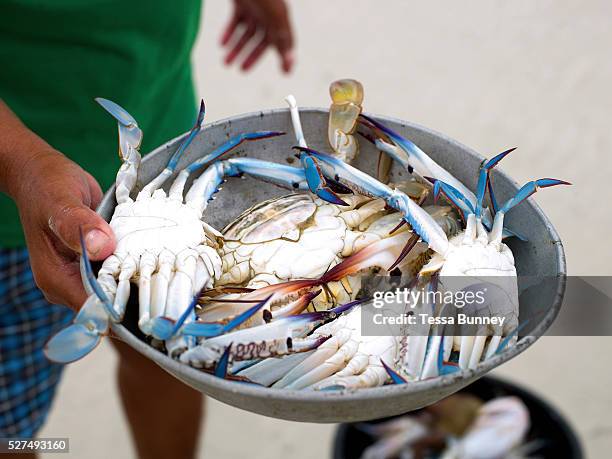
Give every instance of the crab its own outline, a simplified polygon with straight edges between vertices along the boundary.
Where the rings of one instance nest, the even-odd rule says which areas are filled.
[[[196,320],[193,298],[203,289],[215,288],[232,267],[223,264],[221,247],[222,235],[201,219],[208,202],[227,177],[246,174],[287,188],[308,191],[310,184],[310,166],[304,168],[288,166],[251,158],[219,158],[241,143],[279,136],[280,132],[267,131],[243,134],[231,139],[210,153],[195,161],[179,172],[167,192],[161,188],[174,173],[183,153],[201,129],[205,111],[202,102],[196,124],[170,159],[165,169],[139,192],[134,200],[131,195],[136,183],[140,161],[139,146],[143,135],[133,116],[113,102],[99,98],[98,102],[119,122],[119,150],[123,163],[117,174],[116,193],[117,205],[110,222],[118,241],[115,252],[103,262],[97,278],[93,276],[83,247],[84,282],[87,290],[91,293],[73,324],[60,332],[47,343],[44,351],[50,359],[60,362],[69,362],[82,357],[92,350],[109,330],[110,322],[119,322],[123,319],[132,282],[138,284],[139,308],[139,327],[143,333],[157,341],[163,341],[170,355],[177,356],[196,342],[195,337],[230,331],[208,323],[195,323],[194,337],[182,333],[182,327]],[[207,166],[205,170],[185,193],[186,182],[190,175]],[[285,286],[280,285],[275,293],[286,294]],[[242,322],[233,322],[229,314],[226,321],[238,326]],[[246,311],[242,310],[237,315],[247,320]],[[334,200],[322,190],[316,190],[324,197]],[[289,308],[288,313],[294,314],[298,310]]]
[[[361,459],[389,459],[397,457],[418,457],[423,455],[445,459],[469,459],[524,458],[538,446],[539,440],[525,442],[530,426],[529,411],[522,400],[514,396],[507,396],[495,398],[486,402],[470,394],[460,394],[453,395],[419,411],[373,424],[363,423],[358,426],[375,441],[362,452]]]

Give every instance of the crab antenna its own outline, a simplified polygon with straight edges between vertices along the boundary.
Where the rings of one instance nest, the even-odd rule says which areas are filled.
[[[486,161],[484,161],[480,168],[476,194],[476,202],[475,213],[476,217],[480,219],[482,215],[484,197],[489,181],[489,173],[503,158],[516,149],[515,147],[505,151]]]

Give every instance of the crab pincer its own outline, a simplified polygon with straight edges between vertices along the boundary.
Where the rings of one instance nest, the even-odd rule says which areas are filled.
[[[82,230],[80,230],[81,258],[85,273],[85,277],[89,290],[94,292],[87,299],[74,319],[73,323],[56,334],[45,344],[44,351],[47,358],[57,363],[70,363],[83,357],[93,350],[99,343],[102,337],[109,333],[110,324],[109,317],[120,318],[106,294],[95,277],[88,257]]]
[[[304,170],[309,190],[325,201],[338,205],[347,206],[348,204],[334,192],[328,179],[323,174],[319,165],[314,157],[306,152],[300,151],[297,155]],[[285,99],[290,108],[291,117],[295,135],[300,147],[307,148],[307,143],[304,136],[301,124],[298,107],[294,96],[290,95]]]

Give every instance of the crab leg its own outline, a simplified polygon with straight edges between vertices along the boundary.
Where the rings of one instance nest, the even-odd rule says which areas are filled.
[[[222,321],[241,313],[248,308],[249,304],[267,296],[271,295],[272,299],[262,311],[262,314],[252,318],[248,325],[262,325],[273,319],[292,315],[305,309],[313,298],[320,293],[308,291],[318,284],[317,280],[304,279],[280,283],[257,289],[249,293],[243,294],[238,297],[232,294],[219,298],[204,306],[204,310],[200,315],[200,319],[207,322],[214,321]],[[278,304],[280,308],[273,310],[271,309]]]
[[[329,310],[309,313],[278,319],[266,324],[239,330],[209,339],[181,354],[180,360],[196,367],[209,367],[216,361],[223,350],[232,342],[232,360],[238,361],[280,356],[290,353],[305,352],[317,348],[329,338],[329,336],[312,336],[303,338],[316,327],[334,318],[355,306],[359,302],[353,302]]]
[[[169,160],[163,171],[143,188],[139,194],[139,198],[146,196],[150,197],[154,191],[161,187],[170,176],[174,173],[179,162],[183,154],[187,148],[202,129],[205,115],[205,105],[203,100],[201,100],[199,111],[194,127],[192,128],[187,136],[181,143]]]
[[[139,327],[145,334],[150,334],[150,319],[164,315],[168,293],[168,288],[172,275],[174,264],[174,254],[170,251],[164,248],[157,257],[157,271],[152,275],[150,283],[151,287],[150,306],[146,309],[142,304],[140,308]]]
[[[354,355],[357,349],[358,344],[355,340],[350,340],[351,331],[347,329],[341,329],[333,333],[329,339],[315,350],[307,359],[299,363],[275,383],[272,387],[277,388],[284,388],[294,390],[302,389],[336,373],[346,366],[347,361]]]
[[[252,141],[274,137],[284,135],[284,132],[276,131],[262,131],[258,132],[240,134],[230,139],[218,147],[210,153],[196,160],[180,172],[170,188],[169,197],[175,199],[182,200],[185,184],[189,176],[203,167],[215,161],[243,143],[248,141]]]
[[[442,229],[428,213],[401,191],[392,189],[388,186],[378,181],[367,174],[329,155],[324,154],[311,149],[304,149],[300,147],[294,147],[300,150],[304,150],[316,158],[325,167],[324,174],[338,177],[339,181],[356,192],[383,199],[391,207],[401,212],[407,222],[420,237],[435,251],[442,254],[446,253],[448,242],[446,235]]]
[[[288,95],[285,100],[289,106],[290,110],[292,124],[294,131],[295,136],[299,146],[304,147],[308,146],[303,133],[302,127],[296,100],[293,95]]]
[[[195,291],[200,291],[203,286],[198,286],[194,285],[193,281],[195,277],[197,253],[194,249],[186,249],[176,256],[174,273],[168,288],[168,295],[165,309],[164,316],[172,320],[176,320],[185,312],[184,305],[188,304]],[[170,355],[174,355],[188,346],[185,337],[179,336],[166,341],[166,347]],[[184,323],[194,322],[195,318],[195,312],[192,308],[190,313],[186,316]]]
[[[500,243],[503,236],[503,229],[504,215],[514,207],[542,188],[550,187],[558,185],[570,185],[570,183],[562,180],[547,178],[544,178],[529,182],[523,186],[520,190],[499,209],[495,216],[493,227],[490,237],[490,241]]]
[[[395,347],[388,342],[393,340],[393,337],[380,337],[381,344],[376,350],[370,350],[371,355],[359,354],[354,357],[350,360],[345,369],[330,377],[312,386],[314,390],[331,390],[350,389],[383,386],[389,377],[378,355],[382,355],[387,358],[391,356]],[[350,365],[354,362],[358,363],[354,365]]]
[[[516,149],[516,147],[507,150],[497,155],[493,158],[484,162],[481,166],[479,174],[478,184],[477,184],[475,212],[477,218],[481,218],[482,214],[484,197],[486,189],[490,182],[490,171],[504,158],[510,153]],[[495,200],[493,197],[492,204],[493,202],[494,211],[497,212],[497,205]]]
[[[388,154],[403,167],[410,171],[414,170],[421,178],[430,177],[444,181],[460,191],[469,200],[474,208],[476,204],[476,196],[464,185],[432,159],[415,144],[373,118],[361,113],[360,118],[361,123],[367,125],[380,135],[391,140],[392,144],[386,142],[380,137],[374,140],[375,145],[382,151]],[[371,139],[366,136],[369,141]]]
[[[152,285],[153,287],[152,277],[157,265],[157,258],[152,252],[146,252],[141,256],[140,263],[140,269],[138,285],[139,299],[139,323],[146,324],[151,316],[151,307]]]
[[[286,373],[309,357],[314,351],[308,351],[303,353],[291,354],[281,358],[269,358],[236,373],[237,376],[243,377],[250,381],[266,386],[270,386],[283,377]]]
[[[249,360],[259,358],[272,357],[284,355],[290,352],[305,351],[319,346],[327,337],[299,339],[321,323],[334,317],[326,311],[317,313],[310,313],[277,320],[268,324],[239,330],[205,340],[200,344],[182,353],[180,357],[181,361],[196,367],[209,367],[229,344],[233,344],[232,351],[233,360]]]
[[[263,160],[248,158],[232,158],[217,162],[208,167],[194,183],[187,194],[185,199],[186,203],[202,213],[208,202],[218,190],[225,178],[246,174],[255,178],[270,182],[285,188],[308,190],[305,174],[302,169]]]
[[[375,131],[381,137],[375,138],[365,133],[361,133],[363,137],[375,144],[378,149],[387,154],[394,160],[411,173],[415,172],[422,182],[441,180],[459,192],[464,201],[468,202],[470,207],[475,210],[479,207],[479,217],[483,219],[483,223],[489,230],[492,225],[491,210],[483,206],[484,192],[488,186],[492,205],[493,213],[497,210],[497,203],[491,185],[491,179],[490,170],[496,166],[505,156],[514,150],[514,148],[505,151],[482,164],[480,171],[479,182],[476,195],[428,156],[416,145],[374,119],[362,114],[361,122]],[[504,237],[514,236],[524,240],[523,236],[504,228]],[[384,162],[385,155],[381,155],[379,166]],[[379,176],[385,175],[386,171],[379,171]],[[390,139],[392,143],[385,142],[384,138]]]
[[[198,301],[199,293],[194,296],[189,305],[182,313],[176,321],[166,317],[157,317],[152,322],[151,335],[157,339],[167,341],[172,339],[183,338],[183,344],[194,341],[194,337],[206,338],[210,338],[225,334],[244,323],[269,302],[270,297],[267,298],[253,306],[225,324],[213,322],[185,322],[193,317],[195,307]],[[181,346],[174,346],[169,351],[170,355],[175,356],[180,354]]]

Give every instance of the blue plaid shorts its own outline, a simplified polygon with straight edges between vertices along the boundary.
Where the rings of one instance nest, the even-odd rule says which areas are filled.
[[[0,437],[34,437],[47,416],[64,366],[47,361],[43,353],[44,343],[56,332],[67,325],[72,319],[74,313],[66,307],[48,303],[34,281],[26,248],[0,249]]]

